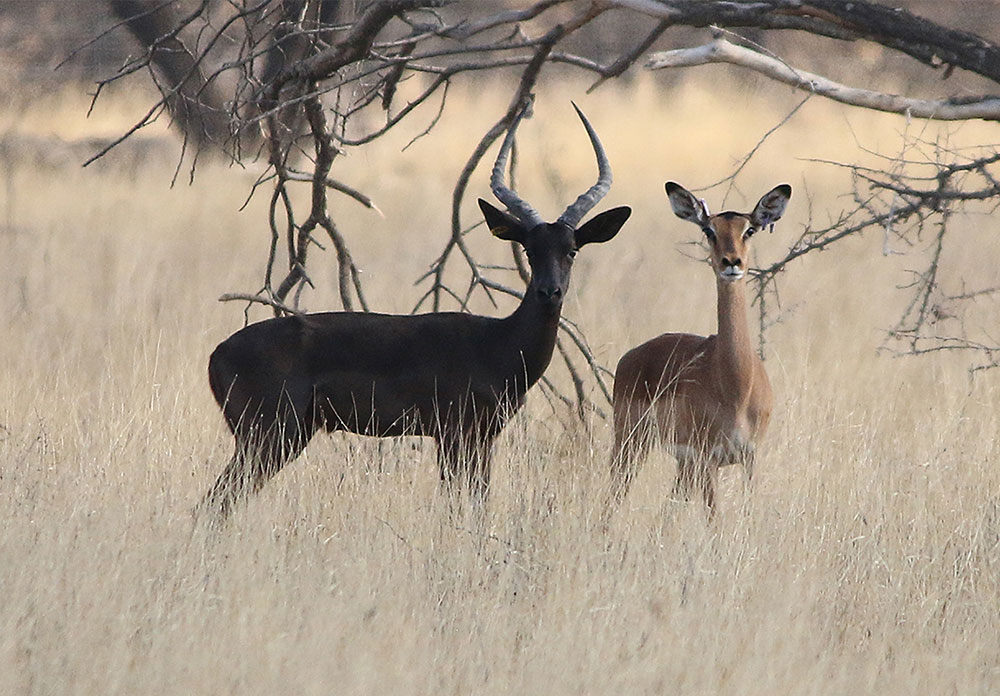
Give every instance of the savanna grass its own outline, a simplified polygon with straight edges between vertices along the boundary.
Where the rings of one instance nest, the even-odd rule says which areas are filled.
[[[734,469],[722,472],[717,519],[710,523],[699,505],[669,501],[674,462],[663,453],[653,454],[606,533],[599,522],[612,434],[599,417],[581,427],[535,392],[498,442],[491,500],[482,526],[438,490],[432,442],[322,436],[213,537],[194,527],[189,513],[229,457],[231,440],[208,389],[205,368],[212,347],[243,324],[243,307],[215,302],[220,293],[259,286],[267,236],[262,198],[237,212],[256,173],[205,161],[192,184],[168,187],[175,162],[159,156],[117,159],[92,169],[28,159],[8,164],[0,249],[5,326],[0,356],[0,693],[299,693],[729,693],[993,693],[1000,687],[1000,472],[997,441],[1000,389],[992,372],[969,381],[961,355],[898,360],[876,350],[906,299],[898,290],[920,249],[883,257],[881,237],[872,234],[793,265],[782,284],[782,321],[769,331],[765,354],[777,401],[752,493]],[[798,99],[764,86],[722,94],[695,83],[666,90],[641,80],[581,97],[580,85],[547,86],[522,130],[519,188],[547,217],[593,178],[592,152],[571,118],[570,97],[579,98],[611,156],[617,181],[601,208],[629,203],[636,212],[614,243],[581,252],[564,314],[581,323],[601,361],[612,366],[625,349],[666,330],[714,331],[715,287],[691,231],[671,215],[661,185],[670,178],[696,188],[722,177]],[[416,277],[434,260],[448,232],[450,185],[502,100],[455,91],[442,124],[402,154],[411,131],[345,157],[337,174],[375,197],[385,218],[338,198],[331,206],[364,271],[372,305],[381,311],[408,311],[423,291],[399,281]],[[845,110],[814,100],[760,148],[725,204],[739,210],[776,183],[790,182],[796,193],[777,232],[755,239],[758,262],[778,257],[811,213],[820,223],[849,203],[845,173],[806,159],[869,160],[857,145],[890,150],[919,125]],[[134,100],[120,96],[89,126],[77,99],[51,98],[24,117],[3,116],[7,132],[73,137],[122,127]],[[999,219],[975,211],[958,219],[966,246],[947,250],[942,280],[986,277],[1000,264]],[[315,252],[310,310],[336,307],[333,258]],[[468,236],[477,253],[500,262],[506,249],[481,230]],[[996,141],[996,131],[973,123],[950,137],[970,143]],[[475,220],[474,195],[489,197],[486,170],[475,175],[465,220]],[[479,298],[478,310],[499,314],[511,309]],[[733,100],[755,106],[734,118]],[[549,373],[561,385],[568,379],[555,365]]]

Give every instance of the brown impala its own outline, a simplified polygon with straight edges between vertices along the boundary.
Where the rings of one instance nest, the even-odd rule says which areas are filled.
[[[476,499],[483,500],[488,490],[492,441],[524,402],[525,393],[543,374],[551,358],[574,257],[581,246],[614,238],[631,213],[629,207],[612,208],[577,228],[581,220],[608,192],[612,179],[610,166],[600,141],[584,115],[577,110],[590,138],[600,168],[597,183],[570,205],[555,223],[547,223],[503,182],[505,165],[523,109],[507,133],[492,173],[491,189],[510,211],[510,215],[482,200],[478,201],[493,236],[521,244],[527,256],[532,276],[519,307],[507,318],[494,318],[457,312],[405,316],[340,312],[276,318],[247,326],[216,347],[209,362],[209,383],[235,438],[235,454],[202,502],[202,507],[225,518],[237,498],[260,489],[267,480],[301,452],[315,432],[342,430],[375,437],[422,435],[436,438],[441,480],[467,486]]]
[[[779,185],[763,196],[751,213],[724,212],[710,216],[707,205],[675,182],[667,182],[666,190],[675,215],[699,226],[708,240],[711,265],[716,275],[718,334],[707,337],[681,333],[666,333],[627,352],[617,364],[613,394],[615,442],[612,464],[612,500],[618,502],[625,496],[640,461],[656,441],[666,445],[677,459],[678,473],[673,494],[689,499],[693,489],[699,489],[710,511],[714,504],[714,483],[717,467],[742,462],[749,482],[752,477],[755,448],[767,428],[772,406],[772,392],[764,366],[752,347],[747,319],[745,279],[750,237],[781,218],[792,190],[789,185]]]

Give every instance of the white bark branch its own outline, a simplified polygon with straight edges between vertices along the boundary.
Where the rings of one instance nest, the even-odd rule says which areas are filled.
[[[653,17],[670,20],[682,16],[681,11],[669,5],[666,5],[656,0],[611,0],[605,4],[613,6],[635,11]]]
[[[728,63],[751,69],[769,78],[812,93],[846,104],[874,110],[907,115],[911,117],[938,120],[967,120],[971,119],[1000,120],[1000,98],[988,97],[957,101],[952,99],[936,100],[915,99],[846,86],[815,74],[795,69],[776,59],[747,48],[741,47],[720,38],[699,47],[674,50],[652,54],[645,66],[651,70],[694,66],[716,63]]]

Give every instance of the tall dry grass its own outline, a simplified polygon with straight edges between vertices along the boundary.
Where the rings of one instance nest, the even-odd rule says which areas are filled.
[[[587,431],[569,424],[536,393],[498,442],[494,488],[483,529],[448,513],[429,442],[320,437],[215,539],[192,533],[190,509],[225,464],[231,443],[207,386],[204,366],[213,346],[242,324],[242,308],[214,302],[221,292],[257,288],[266,240],[261,199],[237,212],[255,174],[205,162],[192,186],[167,187],[174,163],[156,154],[110,160],[94,170],[28,159],[6,165],[0,301],[6,312],[0,367],[0,694],[172,693],[545,693],[995,693],[1000,686],[1000,485],[997,376],[988,372],[970,384],[961,358],[894,359],[875,350],[906,299],[898,290],[920,249],[885,257],[877,234],[802,261],[785,278],[783,322],[772,329],[766,351],[776,394],[775,414],[752,494],[745,496],[738,471],[723,473],[718,518],[709,524],[699,505],[669,502],[674,464],[665,454],[653,455],[607,534],[598,525],[611,433],[600,419]],[[764,85],[684,86],[665,91],[643,82],[586,96],[575,85],[550,86],[540,95],[536,117],[523,125],[520,189],[546,216],[555,213],[593,178],[592,154],[567,102],[577,97],[600,132],[615,166],[616,184],[604,205],[632,204],[636,212],[617,239],[581,253],[565,313],[583,326],[606,365],[636,343],[666,330],[713,331],[715,297],[710,271],[687,256],[698,231],[671,216],[661,186],[667,178],[698,187],[724,175],[797,98]],[[507,92],[498,87],[456,96],[445,122],[401,155],[411,132],[347,157],[340,174],[377,198],[385,219],[338,199],[333,208],[365,271],[372,302],[379,310],[408,311],[422,291],[406,285],[433,261],[447,232],[450,183]],[[836,214],[849,187],[842,172],[805,161],[809,158],[862,159],[858,145],[890,151],[922,125],[843,110],[814,101],[767,142],[739,179],[726,205],[742,209],[781,180],[796,188],[788,214],[775,233],[757,238],[759,259],[775,259],[807,219]],[[88,125],[77,100],[53,98],[23,117],[4,116],[5,129],[38,136],[115,131],[137,100],[120,98]],[[960,220],[964,246],[946,249],[944,281],[996,277],[998,219],[972,213]],[[332,258],[316,256],[313,310],[335,306]],[[996,142],[996,129],[972,124],[949,134],[957,142]],[[481,253],[502,259],[504,246],[475,232],[470,238]],[[487,171],[473,180],[473,194],[488,196]]]

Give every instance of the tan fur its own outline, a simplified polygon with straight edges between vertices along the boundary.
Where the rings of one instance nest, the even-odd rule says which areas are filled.
[[[746,273],[750,233],[779,218],[791,189],[779,187],[765,196],[752,214],[726,212],[712,217],[686,190],[668,183],[668,192],[677,215],[715,233],[709,236],[710,261],[716,277],[718,333],[708,337],[668,332],[626,352],[619,362],[615,373],[614,400],[615,445],[612,460],[612,498],[616,502],[624,498],[640,462],[655,443],[665,445],[677,458],[678,471],[674,494],[688,499],[694,489],[699,489],[708,508],[714,506],[714,480],[718,466],[743,463],[748,481],[752,476],[756,448],[767,429],[772,409],[772,392],[764,365],[753,348],[747,320]],[[722,276],[726,269],[739,278],[732,279]]]

